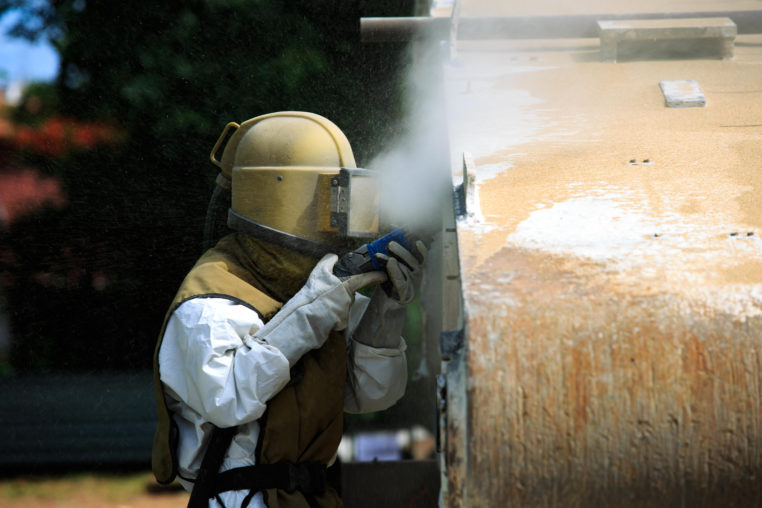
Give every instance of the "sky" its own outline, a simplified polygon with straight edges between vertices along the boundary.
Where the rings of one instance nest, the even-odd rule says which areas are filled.
[[[57,53],[47,41],[39,41],[35,43],[30,43],[24,40],[12,38],[6,35],[17,13],[11,11],[0,17],[0,81],[4,81],[7,86],[18,82],[39,81],[52,81],[57,74],[59,65],[59,58]]]

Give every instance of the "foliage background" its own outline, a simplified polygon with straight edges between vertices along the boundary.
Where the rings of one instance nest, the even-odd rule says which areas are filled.
[[[9,318],[13,343],[1,369],[7,373],[149,369],[158,327],[180,281],[200,253],[204,217],[217,169],[209,163],[209,152],[225,124],[280,110],[304,110],[322,114],[337,123],[351,140],[359,166],[367,163],[400,133],[404,107],[401,81],[405,60],[404,46],[360,44],[359,17],[412,15],[425,7],[414,0],[357,1],[237,0],[186,0],[113,2],[102,0],[0,0],[0,15],[12,9],[23,13],[13,33],[24,38],[50,38],[61,55],[61,72],[55,84],[30,87],[18,108],[7,113],[16,127],[13,136],[0,139],[0,174],[34,168],[41,178],[58,181],[64,198],[44,201],[49,205],[41,212],[22,216],[0,232],[0,304]],[[23,127],[32,141],[23,144]]]

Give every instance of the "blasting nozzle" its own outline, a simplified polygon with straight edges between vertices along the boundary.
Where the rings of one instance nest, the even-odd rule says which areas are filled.
[[[412,235],[404,233],[403,230],[398,228],[378,239],[370,243],[366,244],[355,250],[347,253],[340,257],[333,269],[334,275],[341,278],[359,274],[374,270],[385,270],[384,261],[375,255],[382,254],[389,256],[387,248],[390,242],[396,242],[419,258],[419,254],[411,248],[411,242],[414,246],[416,240]]]

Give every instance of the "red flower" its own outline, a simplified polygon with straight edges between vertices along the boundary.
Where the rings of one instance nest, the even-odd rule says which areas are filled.
[[[0,223],[8,227],[20,217],[45,206],[52,206],[56,208],[61,208],[66,205],[67,201],[62,189],[60,181],[51,177],[41,176],[35,169],[25,169],[6,173],[0,173]]]
[[[59,157],[67,155],[73,151],[86,150],[91,149],[99,145],[113,143],[118,138],[114,129],[101,123],[86,123],[63,117],[53,116],[46,120],[36,129],[26,126],[18,126],[12,140],[19,150],[28,150],[44,156]]]

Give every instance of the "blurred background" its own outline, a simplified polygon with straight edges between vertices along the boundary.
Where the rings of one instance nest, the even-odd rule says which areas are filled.
[[[204,217],[217,172],[208,155],[225,124],[280,110],[304,110],[324,115],[341,127],[351,141],[359,167],[365,165],[405,134],[405,67],[410,58],[403,44],[361,45],[358,20],[363,16],[406,16],[429,11],[426,0],[330,1],[265,0],[187,0],[112,2],[101,0],[0,0],[0,437],[0,474],[11,476],[30,471],[70,471],[112,468],[148,469],[152,435],[155,423],[150,370],[157,333],[178,284],[201,252]],[[431,377],[420,347],[421,315],[415,307],[408,318],[410,388],[404,400],[391,411],[349,419],[343,454],[348,460],[431,456],[435,415]]]

